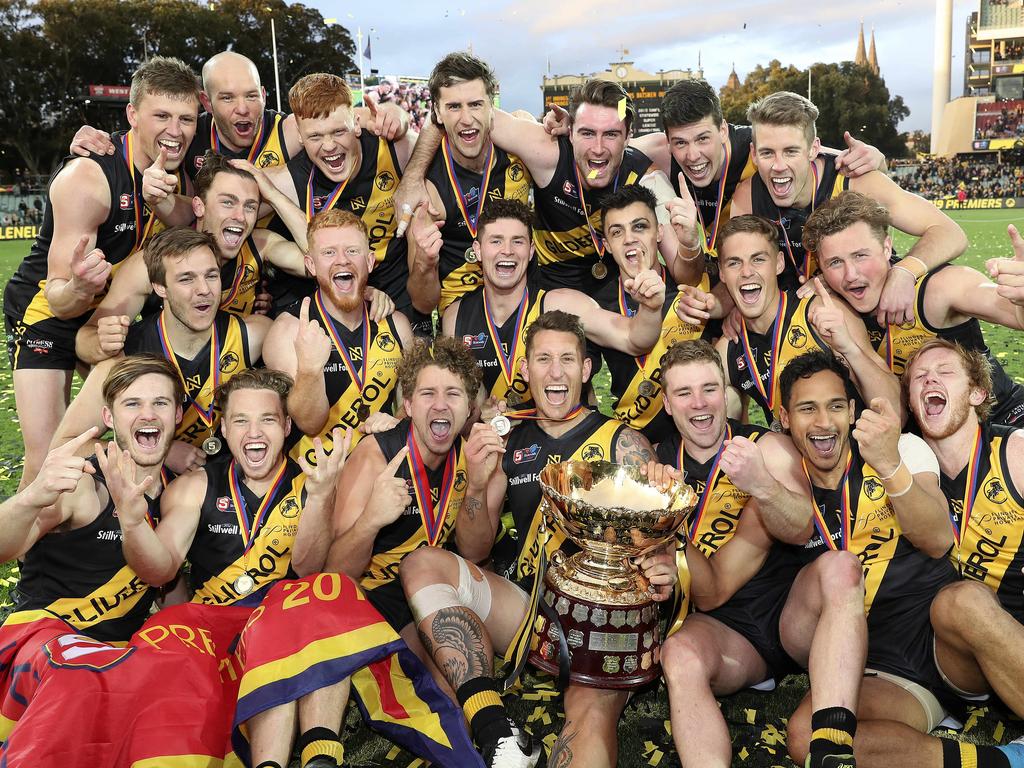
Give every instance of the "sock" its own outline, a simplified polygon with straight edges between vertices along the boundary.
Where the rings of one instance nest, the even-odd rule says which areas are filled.
[[[813,712],[811,719],[812,734],[810,744],[810,764],[814,766],[819,765],[822,758],[828,755],[853,754],[853,739],[856,731],[857,719],[853,712],[843,707],[832,707]]]
[[[493,678],[485,676],[472,679],[463,684],[456,692],[457,698],[470,725],[471,731],[478,745],[492,743],[503,737],[513,735],[508,723],[506,711]]]
[[[1013,765],[1003,748],[991,746],[979,746],[974,744],[947,739],[942,739],[943,757],[942,768],[1012,768]]]
[[[301,756],[300,761],[301,765],[305,765],[315,758],[322,757],[332,759],[340,766],[343,758],[343,746],[339,740],[338,734],[326,727],[314,727],[302,733],[298,740],[298,746]]]

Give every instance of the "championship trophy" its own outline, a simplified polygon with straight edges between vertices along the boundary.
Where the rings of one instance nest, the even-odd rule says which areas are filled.
[[[567,650],[571,682],[605,689],[626,689],[640,686],[659,677],[661,636],[659,606],[652,600],[648,581],[631,561],[673,541],[698,500],[692,488],[678,480],[662,490],[654,486],[638,468],[602,461],[569,461],[547,465],[540,473],[544,515],[582,550],[567,557],[556,551],[544,578],[543,606],[536,619],[529,659],[537,668],[557,676]]]

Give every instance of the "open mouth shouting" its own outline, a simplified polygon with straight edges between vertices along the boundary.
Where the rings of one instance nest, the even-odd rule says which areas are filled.
[[[823,460],[831,459],[835,457],[838,450],[839,441],[837,433],[832,432],[823,434],[807,434],[807,446],[813,457]]]
[[[329,171],[333,175],[339,175],[344,171],[346,164],[346,153],[342,152],[337,152],[332,154],[323,156],[322,159]]]
[[[684,165],[683,167],[686,174],[694,183],[702,183],[710,180],[712,164],[708,159],[697,163]]]
[[[587,170],[586,177],[589,179],[599,179],[604,177],[608,171],[610,166],[610,159],[597,159],[591,158],[587,160]]]
[[[262,467],[268,461],[268,442],[261,440],[250,440],[243,443],[242,447],[245,460],[251,467],[256,468]]]
[[[138,448],[145,452],[153,452],[159,449],[163,432],[159,426],[146,425],[141,427],[133,432],[133,438]]]
[[[158,148],[164,150],[168,160],[175,160],[180,159],[183,149],[183,142],[179,140],[161,139],[157,142]]]
[[[354,271],[346,270],[340,270],[332,273],[332,283],[337,291],[342,294],[348,294],[354,291],[356,283]]]
[[[481,132],[479,128],[471,128],[467,129],[459,130],[457,135],[463,143],[471,145],[475,144],[481,135]]]
[[[235,131],[240,138],[251,138],[255,128],[255,124],[253,121],[243,120],[244,121],[239,121],[232,124]]]
[[[776,198],[786,198],[792,193],[794,178],[792,175],[779,176],[773,175],[770,180],[771,184],[772,196]]]
[[[502,259],[495,262],[495,270],[496,276],[503,278],[511,278],[515,276],[518,268],[518,264],[515,260],[507,259]]]
[[[225,244],[228,248],[235,249],[239,247],[243,241],[245,233],[245,228],[238,225],[232,224],[225,226],[222,230],[222,238]]]
[[[763,287],[759,283],[750,282],[739,285],[739,293],[741,302],[746,305],[755,305],[758,301],[763,291]]]
[[[863,301],[869,289],[869,283],[862,281],[855,281],[857,282],[845,283],[842,287],[842,292],[845,298],[851,301],[851,303]]]
[[[688,419],[689,423],[695,432],[703,434],[710,433],[715,425],[714,415],[710,413],[704,413],[693,416]]]
[[[947,403],[947,398],[945,394],[937,390],[928,390],[922,393],[923,411],[924,415],[929,418],[933,418],[941,415],[945,410]]]
[[[569,387],[565,384],[549,384],[544,389],[545,400],[551,405],[557,407],[561,407],[566,405],[568,401],[569,391]]]
[[[430,433],[434,440],[442,443],[448,440],[451,434],[452,424],[451,420],[446,418],[434,418],[429,423],[429,427]]]

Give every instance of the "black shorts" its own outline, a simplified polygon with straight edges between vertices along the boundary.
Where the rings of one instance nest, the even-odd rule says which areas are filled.
[[[1017,399],[1013,398],[1006,398],[997,402],[988,419],[991,423],[1005,425],[1017,428],[1024,428],[1024,398]]]
[[[800,671],[801,667],[787,654],[782,645],[779,629],[780,618],[789,595],[791,582],[783,581],[756,584],[751,581],[722,606],[705,613],[741,635],[754,647],[766,663],[769,675],[779,681],[788,674]]]
[[[400,580],[396,578],[392,581],[373,589],[364,589],[368,600],[397,633],[415,621],[407,602]]]
[[[4,316],[8,358],[12,370],[49,370],[72,371],[76,370],[75,338],[77,330],[65,321],[55,318],[45,319],[28,326],[5,312]]]

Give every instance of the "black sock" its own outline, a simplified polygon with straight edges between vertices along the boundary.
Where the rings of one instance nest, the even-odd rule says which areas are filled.
[[[302,733],[299,738],[297,744],[301,757],[301,765],[305,765],[315,758],[322,757],[333,759],[339,766],[343,758],[343,748],[337,733],[326,727],[314,727]]]
[[[811,719],[812,734],[810,744],[811,766],[818,766],[825,755],[853,754],[853,739],[856,732],[857,720],[853,712],[843,707],[832,707],[813,712]]]
[[[1009,759],[999,748],[992,746],[981,746],[949,739],[942,739],[943,757],[942,768],[1009,768],[1010,764]]]
[[[470,725],[472,733],[478,745],[493,743],[499,739],[512,734],[507,718],[505,708],[497,689],[496,683],[492,677],[479,677],[468,681],[458,688],[456,696]]]

